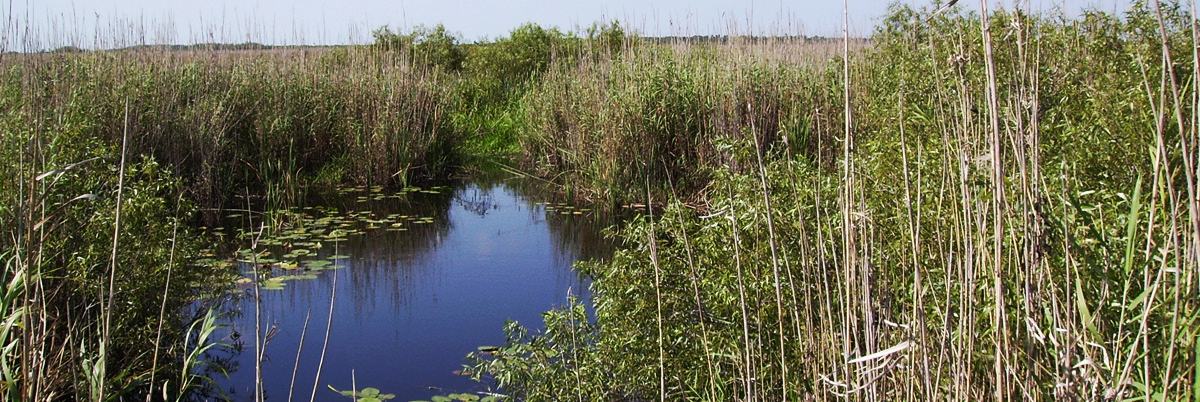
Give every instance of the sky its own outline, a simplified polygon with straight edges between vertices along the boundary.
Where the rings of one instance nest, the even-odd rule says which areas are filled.
[[[817,36],[841,36],[843,28],[843,2],[834,0],[766,1],[734,0],[519,0],[497,1],[475,0],[241,0],[0,0],[6,35],[0,39],[11,50],[55,48],[68,45],[92,49],[163,43],[186,44],[212,42],[236,43],[251,42],[280,45],[312,45],[370,43],[372,30],[385,25],[404,32],[415,26],[443,24],[467,43],[506,35],[509,31],[527,21],[568,31],[588,27],[594,22],[620,21],[625,28],[647,36],[733,34],[774,34]],[[916,7],[932,7],[937,0],[848,0],[849,28],[851,36],[868,36],[886,12],[889,2],[896,1]],[[1060,7],[1069,14],[1088,8],[1121,12],[1132,0],[1020,0],[1024,8],[1045,9]],[[954,8],[963,11],[980,10],[979,0],[962,0]],[[1015,0],[990,1],[989,8],[1013,7]]]

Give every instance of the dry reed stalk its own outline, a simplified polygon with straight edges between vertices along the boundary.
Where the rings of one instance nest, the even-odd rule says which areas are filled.
[[[679,234],[684,243],[685,261],[689,269],[694,299],[701,331],[701,341],[704,352],[704,359],[708,374],[708,397],[717,398],[717,386],[716,382],[718,375],[712,358],[713,354],[711,349],[708,328],[705,306],[701,298],[700,277],[693,256],[691,244],[689,240],[685,222],[679,221]],[[668,184],[672,198],[676,203],[680,199],[675,191],[675,187],[668,175]],[[675,207],[682,208],[682,205],[677,203]]]
[[[315,401],[316,393],[322,371],[328,344],[332,327],[332,323],[336,296],[337,280],[338,277],[336,268],[333,271],[333,278],[331,288],[331,295],[329,312],[323,345],[312,390],[310,397],[310,402]],[[338,248],[335,243],[335,250]]]
[[[742,263],[741,252],[742,244],[740,236],[740,226],[736,201],[731,184],[727,183],[727,187],[730,205],[729,218],[732,225],[734,258],[737,274],[736,278],[739,298],[739,305],[742,324],[742,345],[744,349],[741,357],[744,357],[745,371],[743,381],[745,385],[745,401],[757,401],[755,391],[758,374],[752,362],[751,356],[755,349],[751,343],[745,286],[745,282]]]
[[[658,263],[657,242],[657,238],[654,228],[655,227],[653,209],[650,196],[650,191],[649,180],[647,177],[646,186],[646,190],[647,202],[650,220],[650,229],[646,239],[649,243],[651,262],[654,269],[654,284],[656,300],[657,343],[659,354],[658,364],[659,378],[659,402],[666,401],[665,358],[662,301],[660,268]]]
[[[113,243],[111,250],[111,260],[107,298],[101,297],[101,304],[106,306],[102,311],[104,319],[100,351],[100,357],[96,364],[101,365],[99,391],[97,396],[98,400],[104,400],[106,382],[104,376],[107,369],[103,368],[107,361],[106,350],[111,338],[111,320],[113,308],[113,300],[115,296],[115,281],[117,269],[117,256],[120,233],[126,154],[129,132],[129,102],[126,98],[125,105],[125,128],[122,140],[122,150],[118,173],[117,204],[114,221]]]
[[[1008,348],[1007,341],[1008,331],[1004,293],[1003,274],[1002,245],[1004,237],[1004,214],[1005,192],[1003,168],[1001,160],[1003,149],[1000,142],[999,101],[990,24],[990,16],[986,0],[981,0],[981,31],[985,56],[984,60],[987,75],[986,96],[987,103],[988,133],[987,141],[990,148],[991,175],[993,198],[991,203],[992,211],[992,270],[993,294],[992,327],[995,334],[994,342],[994,398],[998,401],[1013,397],[1006,382],[1008,374],[1004,362],[1009,358],[1004,355]]]
[[[154,343],[154,349],[151,368],[150,385],[150,389],[147,393],[146,401],[149,402],[153,393],[153,387],[155,383],[155,376],[157,372],[158,354],[159,354],[163,325],[165,321],[166,306],[170,288],[171,276],[173,271],[179,223],[178,216],[177,216],[173,226],[171,246],[169,254],[166,279],[164,286],[162,302],[160,305],[159,320]],[[179,212],[179,202],[176,209],[176,216]],[[182,202],[182,193],[178,199]]]
[[[293,400],[293,393],[295,389],[295,382],[299,366],[299,364],[309,321],[311,314],[311,308],[306,313],[305,319],[303,324],[301,336],[298,344],[295,362],[294,361],[293,371],[289,387],[288,396],[287,400],[290,402]]]

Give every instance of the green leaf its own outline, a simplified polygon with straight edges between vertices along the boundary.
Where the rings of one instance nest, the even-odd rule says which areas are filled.
[[[452,399],[448,397],[440,395],[436,395],[431,398],[433,402],[452,402]]]
[[[1135,247],[1138,224],[1140,220],[1141,198],[1142,177],[1139,175],[1131,201],[1131,209],[1126,220],[1127,225],[1126,230],[1126,247],[1123,265],[1124,272],[1126,276],[1131,275],[1135,251]]]
[[[375,397],[379,395],[381,391],[376,388],[370,387],[367,388],[364,388],[360,393],[362,396],[367,397]]]
[[[1077,276],[1075,279],[1075,295],[1077,307],[1084,325],[1094,335],[1098,335],[1098,333],[1093,325],[1092,318],[1086,299],[1083,293],[1082,283]]]

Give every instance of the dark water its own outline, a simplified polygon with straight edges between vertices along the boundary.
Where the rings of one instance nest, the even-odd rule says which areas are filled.
[[[555,203],[548,208],[533,182],[494,174],[452,184],[435,194],[415,192],[379,200],[345,195],[326,199],[322,204],[362,216],[416,215],[432,217],[432,223],[405,224],[406,231],[371,230],[336,242],[324,241],[318,253],[349,256],[336,261],[342,268],[319,271],[314,279],[288,281],[282,290],[262,290],[258,314],[263,333],[274,332],[265,349],[262,376],[268,400],[287,400],[291,389],[294,400],[308,400],[313,391],[332,300],[332,322],[324,364],[316,390],[316,401],[351,401],[330,390],[372,387],[397,396],[394,401],[427,400],[434,395],[482,391],[485,387],[453,372],[466,363],[464,356],[482,345],[502,345],[505,320],[514,320],[533,328],[541,328],[541,312],[565,304],[569,294],[587,299],[587,282],[570,268],[577,259],[604,258],[612,251],[598,231],[613,222],[587,210],[560,210]],[[222,332],[226,342],[238,343],[244,352],[227,354],[236,370],[217,383],[232,400],[253,400],[255,311],[253,288],[247,288]],[[296,360],[307,315],[309,320],[298,365]],[[295,387],[291,386],[294,366],[296,370]]]

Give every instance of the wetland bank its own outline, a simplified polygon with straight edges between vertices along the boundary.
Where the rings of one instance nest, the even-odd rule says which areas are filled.
[[[1197,27],[1190,5],[1138,2],[1127,13],[1035,14],[1009,9],[977,15],[895,5],[867,40],[779,37],[645,38],[608,23],[570,33],[527,24],[492,42],[465,44],[441,27],[376,31],[374,45],[322,48],[246,49],[145,47],[106,51],[8,54],[0,61],[0,155],[4,272],[1,390],[9,400],[206,399],[234,386],[240,399],[379,400],[392,398],[549,400],[1060,399],[1194,400],[1200,391],[1197,261],[1200,250],[1200,198],[1197,194]],[[633,204],[653,207],[610,228],[611,257],[580,251],[595,239],[568,240],[549,247],[550,281],[534,286],[524,273],[460,272],[450,260],[488,255],[470,267],[548,265],[503,262],[473,247],[596,236],[596,229],[557,224]],[[399,395],[416,372],[373,361],[378,347],[420,348],[440,331],[491,333],[447,347],[458,367],[414,365],[464,381],[435,392]],[[526,181],[548,185],[546,199],[527,199],[514,181],[434,184],[439,177],[473,170],[481,155],[504,155]],[[503,307],[491,298],[522,289],[548,292],[512,325],[499,310],[459,319],[417,306]],[[508,215],[544,219],[543,234],[506,235],[503,228],[472,230],[472,222]],[[241,316],[203,303],[240,294]],[[220,370],[239,341],[238,370],[228,378]],[[400,208],[422,196],[438,201],[430,212]],[[351,189],[340,201],[309,203],[336,188]],[[215,250],[217,226],[237,250]],[[355,368],[335,367],[334,356],[354,358]],[[360,341],[339,341],[339,331],[358,334]],[[550,212],[544,202],[578,208]],[[506,251],[547,249],[513,244]],[[376,201],[397,209],[364,209]]]

